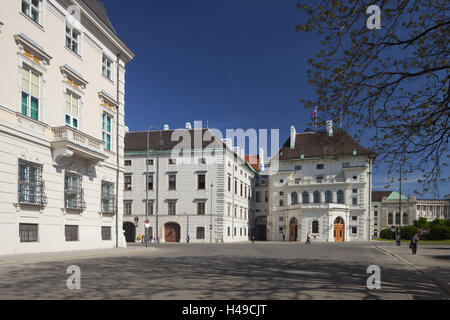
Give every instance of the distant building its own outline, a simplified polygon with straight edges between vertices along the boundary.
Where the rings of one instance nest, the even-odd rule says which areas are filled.
[[[308,233],[312,234],[313,240],[320,241],[337,242],[370,240],[369,218],[370,195],[373,154],[367,149],[359,145],[345,132],[341,130],[333,130],[332,123],[328,122],[327,131],[315,132],[296,133],[295,127],[291,127],[291,134],[289,138],[279,151],[277,156],[270,161],[270,177],[268,187],[269,214],[267,223],[268,235],[268,240],[279,241],[305,241]],[[277,170],[272,169],[278,164]],[[278,163],[274,161],[278,156]]]
[[[128,132],[125,137],[124,225],[128,242],[134,242],[137,236],[145,234],[144,224],[146,213],[146,201],[148,192],[147,209],[150,223],[149,234],[154,238],[158,236],[162,242],[185,242],[188,234],[191,242],[227,242],[248,240],[250,235],[250,208],[253,182],[256,172],[241,156],[242,152],[236,152],[230,141],[223,141],[214,136],[209,129],[192,129],[189,123],[184,130],[170,130],[167,125],[164,130],[149,132],[148,176],[146,180],[147,168],[147,132]],[[178,148],[179,135],[183,135],[183,141],[191,139],[192,144],[185,145],[181,153]]]
[[[401,194],[401,214],[399,213],[400,205],[400,194],[395,191],[373,191],[372,196],[372,204],[374,237],[379,237],[379,232],[384,229],[394,226],[400,226],[413,225],[414,220],[416,220],[421,217],[427,218],[430,221],[437,218],[442,219],[450,219],[450,200],[446,199],[417,199],[411,196],[407,197]]]

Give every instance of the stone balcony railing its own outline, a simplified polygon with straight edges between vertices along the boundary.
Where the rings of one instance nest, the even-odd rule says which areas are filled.
[[[103,161],[108,158],[105,148],[105,143],[102,141],[87,134],[68,126],[61,127],[56,127],[52,128],[53,134],[53,140],[52,145],[55,155],[54,157],[62,156],[69,157],[74,154],[82,158],[96,162]]]

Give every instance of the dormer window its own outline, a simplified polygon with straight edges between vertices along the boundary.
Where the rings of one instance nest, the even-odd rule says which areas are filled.
[[[22,0],[22,13],[23,13],[35,22],[40,25],[41,25],[41,0]]]
[[[80,39],[81,33],[74,28],[72,27],[66,26],[66,47],[78,55],[80,55]]]

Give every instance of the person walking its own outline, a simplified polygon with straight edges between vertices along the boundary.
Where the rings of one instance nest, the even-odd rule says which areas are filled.
[[[190,239],[189,235],[187,235],[186,240],[188,244],[190,240]]]
[[[306,244],[311,244],[311,235],[309,232],[307,235],[307,239]]]
[[[255,237],[253,234],[251,238],[252,238],[252,243],[255,243]]]
[[[411,240],[410,247],[412,250],[412,254],[415,255],[416,255],[417,250],[417,246],[419,238],[417,234],[414,234]]]

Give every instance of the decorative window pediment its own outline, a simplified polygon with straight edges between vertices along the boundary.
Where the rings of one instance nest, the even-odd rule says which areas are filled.
[[[116,100],[109,94],[103,90],[98,93],[99,97],[101,100],[101,104],[111,110],[112,110],[118,107],[118,104]]]
[[[14,36],[15,41],[19,48],[21,53],[38,64],[49,65],[52,58],[50,55],[45,52],[44,48],[29,38],[25,34],[21,33]]]
[[[65,65],[60,67],[61,72],[63,73],[64,79],[65,81],[77,89],[85,89],[88,83],[82,76],[82,75],[66,64]]]

